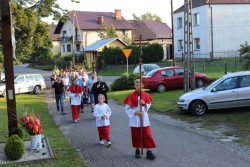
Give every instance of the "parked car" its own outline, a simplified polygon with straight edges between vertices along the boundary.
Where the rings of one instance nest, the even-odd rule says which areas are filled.
[[[166,67],[153,70],[147,74],[148,75],[142,77],[142,81],[144,88],[152,90],[156,90],[159,92],[163,92],[167,90],[168,89],[179,88],[183,88],[184,84],[184,68],[180,66],[172,66],[170,67]],[[195,77],[196,87],[203,87],[206,82],[207,84],[208,80],[205,74],[201,73],[195,72]]]
[[[40,94],[41,90],[46,88],[46,84],[44,78],[39,74],[20,74],[14,76],[14,82],[15,92],[16,94],[21,93],[25,93],[32,92],[35,94]],[[5,97],[6,95],[6,90],[5,81],[5,77],[4,79],[0,81],[0,95]]]
[[[238,72],[227,74],[215,81],[207,87],[195,90],[184,94],[179,98],[178,103],[179,109],[182,111],[190,111],[196,115],[200,116],[205,114],[208,110],[217,109],[228,108],[241,107],[250,106],[250,97],[249,99],[250,91],[250,71],[245,71],[241,72]]]
[[[142,64],[142,68],[141,66],[143,74],[144,75],[146,75],[151,71],[155,69],[159,69],[161,67],[159,65],[155,64]],[[140,68],[139,70],[140,67],[138,66],[140,65],[136,66],[133,72],[134,73],[140,73]]]

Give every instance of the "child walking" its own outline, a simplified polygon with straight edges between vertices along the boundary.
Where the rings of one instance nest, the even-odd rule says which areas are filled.
[[[105,98],[106,97],[102,94],[99,94],[98,97],[98,101],[99,103],[95,105],[94,110],[94,115],[96,119],[96,124],[99,134],[99,144],[103,145],[104,144],[104,140],[107,140],[108,148],[111,144],[110,139],[110,121],[109,119],[111,115],[111,111],[112,112],[109,106],[105,103],[104,104]]]

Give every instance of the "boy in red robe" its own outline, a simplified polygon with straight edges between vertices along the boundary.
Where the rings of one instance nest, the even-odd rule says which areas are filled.
[[[139,94],[140,96],[140,81],[141,80],[137,79],[134,81],[135,91],[129,95],[128,96],[125,100],[124,103],[126,104],[125,109],[125,111],[129,118],[129,124],[131,128],[131,134],[133,147],[136,149],[135,154],[135,158],[140,158],[140,152],[139,148],[141,147],[141,132],[140,117],[142,117],[143,134],[142,139],[143,137],[143,145],[142,147],[147,149],[146,158],[152,160],[156,158],[156,156],[152,153],[151,149],[156,147],[154,140],[151,134],[150,127],[150,123],[147,111],[148,112],[150,108],[152,99],[150,95],[149,94],[145,92],[141,92],[142,96],[140,100]],[[142,111],[140,111],[140,103],[142,106]]]

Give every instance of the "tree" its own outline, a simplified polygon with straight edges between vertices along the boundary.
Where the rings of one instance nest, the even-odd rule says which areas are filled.
[[[108,26],[104,21],[103,27],[103,31],[100,31],[98,34],[99,37],[103,39],[110,38],[117,38],[118,36],[118,35],[114,26],[115,25],[112,25]]]
[[[250,44],[249,46],[246,40],[245,43],[240,45],[240,50],[239,48],[240,56],[245,60],[245,64],[244,66],[246,70],[250,69]]]
[[[138,16],[134,13],[132,14],[133,18],[133,20],[137,20],[152,21],[157,21],[162,22],[162,21],[161,17],[156,15],[157,14],[152,14],[149,12],[145,12],[147,13],[140,15],[142,16]]]
[[[128,34],[122,35],[117,33],[115,28],[114,25],[111,24],[109,27],[104,21],[103,28],[103,30],[100,30],[98,34],[98,35],[101,39],[112,38],[118,38],[122,39],[125,43],[129,44],[133,41],[132,39],[128,37]]]
[[[51,58],[52,56],[51,47],[52,49],[52,43],[49,32],[49,25],[41,20],[44,17],[53,16],[55,20],[61,19],[61,15],[59,11],[66,12],[68,10],[62,10],[56,2],[56,0],[16,0],[11,2],[11,9],[13,25],[15,30],[16,48],[16,57],[15,64],[23,63],[29,61],[33,57]]]

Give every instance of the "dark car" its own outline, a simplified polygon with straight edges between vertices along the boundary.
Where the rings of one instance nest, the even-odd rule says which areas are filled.
[[[155,69],[159,69],[161,67],[159,65],[155,64],[142,64],[142,69],[143,75],[147,75],[149,72]],[[139,65],[137,66],[136,67],[133,72],[134,73],[140,73]]]
[[[142,82],[145,89],[156,90],[159,92],[163,92],[167,90],[167,89],[182,88],[183,88],[184,84],[184,68],[179,66],[173,66],[169,67],[166,67],[153,70],[147,74],[148,75],[142,77]],[[201,73],[195,72],[195,77],[196,87],[203,87],[206,82],[207,84],[208,80],[208,79],[205,74]]]

